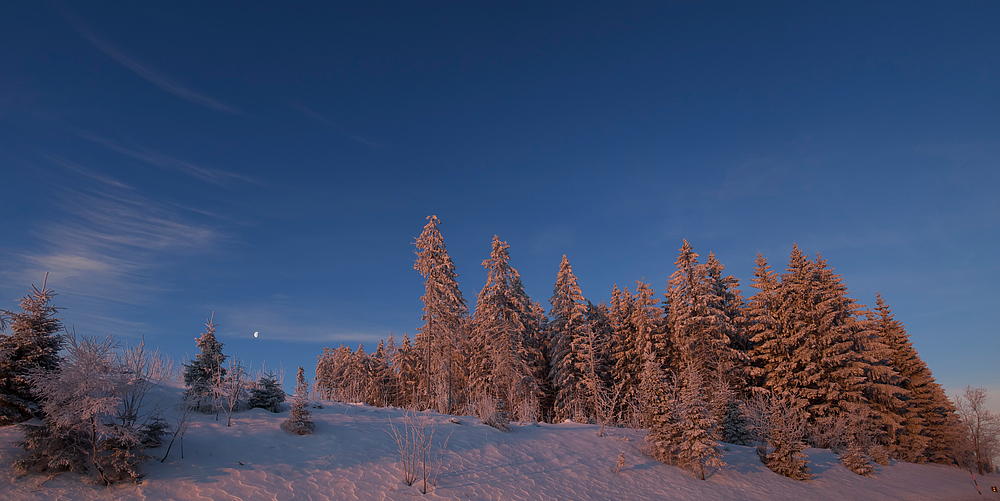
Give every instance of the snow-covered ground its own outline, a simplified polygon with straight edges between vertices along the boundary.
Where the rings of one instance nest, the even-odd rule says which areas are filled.
[[[16,427],[0,428],[0,498],[8,500],[82,500],[93,499],[154,500],[346,500],[427,499],[578,500],[658,499],[677,500],[925,500],[1000,499],[989,487],[1000,486],[1000,475],[976,476],[983,495],[978,494],[970,472],[951,467],[893,462],[866,479],[842,467],[834,454],[827,450],[807,449],[813,479],[802,483],[772,473],[758,461],[752,447],[729,446],[724,459],[728,465],[714,472],[703,482],[684,470],[655,462],[642,454],[642,432],[607,428],[604,438],[598,435],[599,426],[570,423],[514,426],[508,434],[482,424],[476,419],[429,414],[436,441],[449,437],[437,483],[427,494],[421,494],[418,482],[408,487],[401,479],[396,445],[388,433],[391,420],[398,427],[402,424],[403,410],[324,402],[322,409],[311,408],[317,431],[309,436],[294,436],[279,428],[287,413],[275,414],[259,409],[234,414],[233,427],[227,427],[225,417],[195,415],[183,443],[183,459],[177,443],[162,464],[165,447],[149,451],[158,458],[143,465],[146,476],[139,485],[127,484],[107,488],[88,484],[77,474],[62,474],[48,481],[37,475],[14,477],[8,462],[22,452],[11,444],[21,436]],[[152,392],[153,401],[165,408],[177,403],[182,388],[163,384]],[[616,475],[612,470],[623,452],[626,466]]]

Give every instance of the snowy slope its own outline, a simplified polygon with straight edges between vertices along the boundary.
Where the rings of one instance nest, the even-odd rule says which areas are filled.
[[[140,485],[129,484],[107,488],[85,484],[80,476],[65,473],[40,485],[43,476],[14,477],[7,463],[21,452],[11,445],[20,435],[15,426],[0,429],[0,498],[11,500],[89,499],[262,500],[376,499],[492,499],[515,500],[558,499],[584,500],[639,499],[700,500],[723,499],[758,500],[925,500],[999,499],[1000,495],[989,490],[990,485],[1000,486],[1000,474],[977,478],[984,495],[978,495],[969,472],[941,465],[919,465],[897,462],[879,468],[875,477],[863,478],[843,468],[829,450],[807,449],[814,478],[804,483],[776,475],[759,462],[751,447],[730,446],[724,460],[729,464],[701,482],[683,470],[652,461],[641,454],[642,432],[609,428],[605,437],[598,437],[598,426],[569,423],[513,426],[510,433],[499,432],[471,417],[460,417],[456,425],[450,416],[430,414],[437,438],[450,437],[436,486],[424,496],[417,485],[405,486],[398,471],[396,446],[387,433],[390,418],[399,427],[404,411],[325,402],[322,409],[311,409],[316,426],[315,435],[299,437],[282,431],[279,425],[288,413],[275,414],[259,409],[234,414],[234,426],[226,427],[225,416],[216,422],[214,416],[196,415],[184,441],[184,459],[176,443],[165,463],[154,461],[144,464],[146,476]],[[154,397],[163,408],[177,402],[181,388],[162,386],[154,390]],[[620,452],[625,454],[626,467],[618,474],[612,472]],[[163,448],[150,451],[160,459],[165,452]]]

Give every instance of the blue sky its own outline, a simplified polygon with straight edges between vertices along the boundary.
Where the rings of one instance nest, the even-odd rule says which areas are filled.
[[[370,349],[390,333],[412,335],[420,324],[422,279],[413,269],[413,242],[430,214],[437,214],[466,298],[474,303],[494,233],[507,242],[530,296],[547,306],[562,254],[567,254],[588,300],[607,300],[613,284],[631,288],[643,277],[662,293],[684,237],[703,255],[713,251],[747,291],[756,252],[783,270],[793,243],[830,260],[857,301],[871,306],[880,290],[936,375],[950,392],[971,384],[1000,392],[995,313],[1000,302],[1000,93],[1000,3],[980,1],[937,3],[775,3],[556,4],[385,3],[272,5],[200,2],[64,3],[19,2],[0,6],[0,253],[0,297],[7,309],[48,271],[66,322],[82,334],[140,338],[178,358],[196,353],[194,342],[213,310],[226,353],[260,365],[313,368],[323,347],[362,342]]]

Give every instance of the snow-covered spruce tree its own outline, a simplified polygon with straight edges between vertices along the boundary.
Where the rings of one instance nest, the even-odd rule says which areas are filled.
[[[391,363],[392,352],[395,350],[394,341],[390,336],[391,345],[388,348],[382,340],[371,357],[372,378],[372,383],[376,390],[375,395],[375,405],[382,407],[396,404],[397,394],[395,378]]]
[[[851,415],[873,420],[887,433],[898,420],[891,411],[904,391],[894,384],[898,377],[885,358],[887,352],[867,320],[859,317],[859,306],[847,296],[846,288],[820,257],[814,263],[794,245],[788,268],[779,283],[757,292],[766,303],[766,310],[758,309],[762,301],[753,298],[750,314],[756,369],[761,386],[807,416],[810,426],[816,429],[828,428],[841,415]],[[821,447],[829,444],[815,443]]]
[[[196,339],[196,343],[200,351],[189,364],[185,364],[184,377],[185,386],[188,388],[184,395],[184,399],[196,410],[203,412],[213,412],[217,410],[215,403],[213,387],[220,383],[225,378],[225,368],[223,367],[226,357],[222,352],[223,344],[216,339],[215,335],[214,312],[206,322],[206,332]]]
[[[54,317],[59,309],[49,304],[56,293],[46,287],[47,273],[40,290],[32,284],[30,293],[20,300],[21,312],[0,310],[0,426],[25,421],[39,410],[38,400],[31,392],[30,375],[36,370],[49,371],[56,369],[59,363],[58,353],[65,341],[60,332],[63,328],[59,318]],[[1,332],[9,319],[10,334]]]
[[[537,301],[528,301],[529,307],[524,313],[525,334],[521,346],[521,354],[528,368],[535,390],[518,410],[516,419],[523,422],[530,422],[544,419],[551,416],[555,398],[555,391],[553,382],[549,375],[552,363],[549,354],[549,320],[542,305]],[[523,296],[527,298],[518,279],[516,286]]]
[[[664,310],[656,305],[655,291],[647,284],[637,280],[637,289],[635,294],[631,320],[635,328],[636,345],[641,351],[642,369],[639,376],[639,386],[638,399],[634,411],[639,413],[639,425],[646,427],[650,426],[651,410],[647,396],[651,394],[650,389],[660,381],[656,371],[651,370],[650,361],[661,374],[668,365],[668,361],[674,358],[670,355],[675,351],[670,340],[670,334],[664,318]]]
[[[748,313],[752,322],[751,327],[754,359],[761,388],[766,392],[782,400],[796,412],[808,417],[810,397],[806,392],[821,376],[818,364],[812,362],[819,357],[812,341],[816,336],[816,324],[808,322],[811,311],[810,289],[814,264],[794,245],[793,250],[786,273],[777,280],[770,274],[765,261],[758,255],[758,267],[755,271],[754,287],[759,289],[752,299]]]
[[[345,373],[352,354],[349,348],[343,345],[336,349],[325,347],[323,354],[318,357],[315,381],[315,388],[316,394],[327,400],[335,400],[344,401],[344,382],[346,378]]]
[[[730,335],[735,331],[724,311],[719,310],[723,300],[715,294],[714,284],[710,283],[706,267],[697,263],[698,254],[694,252],[690,244],[685,239],[675,264],[676,270],[669,279],[666,297],[666,320],[677,355],[674,361],[678,370],[682,371],[689,367],[696,369],[703,377],[734,366],[737,357],[730,345]]]
[[[722,302],[707,280],[705,266],[698,264],[698,253],[694,252],[686,239],[674,264],[678,268],[669,278],[667,292],[667,323],[677,350],[676,367],[682,371],[688,367],[694,367],[702,376],[711,373],[721,363],[732,358],[729,346],[729,334],[733,331],[724,313],[717,306]]]
[[[746,332],[743,311],[745,302],[739,288],[739,280],[731,275],[724,275],[725,267],[710,251],[704,267],[705,279],[715,299],[710,306],[723,314],[718,326],[729,340],[729,348],[727,352],[731,358],[723,361],[723,367],[717,371],[716,379],[723,379],[735,396],[745,394],[748,387],[748,374],[750,362],[750,341]]]
[[[815,262],[816,317],[822,335],[818,340],[823,378],[817,386],[820,402],[813,405],[810,411],[816,418],[816,423],[821,424],[826,419],[835,419],[840,414],[865,423],[867,435],[871,436],[862,442],[866,450],[874,444],[887,445],[893,443],[902,420],[899,413],[906,391],[899,387],[899,377],[891,362],[890,349],[882,343],[867,314],[848,294],[846,287],[825,260],[817,255]]]
[[[550,314],[549,332],[552,366],[550,374],[556,393],[553,412],[555,422],[560,422],[566,419],[579,419],[585,422],[596,414],[594,404],[594,388],[597,381],[587,373],[592,350],[587,349],[587,340],[591,337],[590,326],[586,317],[587,310],[586,301],[578,285],[568,260],[565,254],[562,259],[550,303],[552,307]]]
[[[610,358],[609,363],[609,377],[617,396],[613,411],[620,419],[634,424],[636,420],[630,411],[637,403],[637,393],[640,382],[639,378],[642,371],[642,354],[636,341],[636,330],[631,321],[631,312],[634,307],[634,301],[628,289],[620,290],[616,284],[613,288],[608,313],[608,320],[611,331],[609,345]]]
[[[747,363],[746,354],[733,348],[741,300],[736,289],[737,281],[731,277],[723,277],[724,268],[711,253],[705,265],[697,264],[698,255],[685,239],[676,263],[677,270],[670,277],[667,295],[667,321],[677,356],[673,359],[677,369],[683,372],[689,368],[698,372],[703,382],[707,400],[716,424],[724,421],[731,425],[738,425],[738,415],[727,417],[728,413],[737,410],[735,399],[746,386],[745,370]],[[740,431],[731,429],[734,440]]]
[[[718,441],[718,424],[712,414],[702,377],[695,367],[689,367],[681,373],[681,383],[676,401],[678,407],[675,411],[677,418],[677,424],[681,429],[680,441],[677,445],[677,457],[679,464],[699,476],[701,480],[705,480],[705,466],[718,467],[726,465],[722,460],[722,448]]]
[[[29,453],[26,457],[13,463],[14,468],[21,473],[71,471],[85,474],[89,472],[105,485],[125,480],[136,481],[140,476],[137,465],[148,457],[143,454],[142,435],[138,427],[116,423],[116,416],[121,413],[122,396],[125,392],[129,376],[116,362],[113,351],[117,345],[111,335],[104,339],[70,336],[65,359],[57,370],[34,370],[30,379],[34,391],[41,399],[44,418],[41,424],[21,424],[26,439],[17,443]]]
[[[422,353],[423,376],[417,384],[422,406],[432,408],[444,413],[454,413],[465,396],[461,392],[466,386],[468,336],[465,329],[468,312],[467,304],[459,288],[454,264],[448,254],[438,226],[441,222],[432,214],[415,243],[417,257],[414,267],[425,279],[425,292],[422,298],[424,304],[422,318],[424,325],[420,328],[414,343]]]
[[[609,315],[609,309],[604,302],[595,305],[588,301],[586,317],[589,327],[589,335],[580,346],[584,365],[581,369],[590,388],[595,412],[594,418],[604,426],[615,423],[617,419],[615,411],[616,392],[615,383],[610,374],[611,358],[611,329]],[[603,428],[599,435],[603,436]]]
[[[753,440],[740,405],[745,394],[739,394],[730,387],[727,378],[717,375],[709,384],[709,394],[713,396],[710,402],[713,415],[719,423],[719,436],[721,441],[739,445],[750,445]]]
[[[282,428],[291,433],[298,435],[307,435],[312,433],[315,427],[310,417],[310,412],[307,407],[308,403],[307,397],[309,386],[304,375],[304,369],[300,366],[297,373],[296,380],[297,381],[295,394],[290,409],[288,418],[282,424]]]
[[[280,412],[280,405],[286,401],[285,393],[278,383],[277,376],[272,372],[262,373],[258,379],[256,386],[250,389],[248,403],[249,408],[261,408],[273,413]]]
[[[723,466],[722,449],[717,440],[717,423],[712,415],[704,389],[704,385],[698,370],[693,367],[686,368],[676,381],[664,376],[658,365],[651,357],[647,357],[647,380],[660,381],[647,391],[651,409],[650,427],[646,438],[651,456],[659,461],[688,469],[701,479],[705,479],[704,466]]]
[[[764,392],[765,377],[768,370],[776,364],[775,354],[779,353],[781,345],[776,317],[778,280],[777,273],[772,270],[764,257],[758,252],[751,287],[758,289],[747,302],[743,311],[744,325],[751,347],[750,351],[749,383],[752,391],[746,398],[751,398]]]
[[[739,288],[739,280],[731,275],[724,276],[725,266],[710,252],[705,264],[706,272],[706,278],[717,301],[713,306],[722,311],[728,322],[729,331],[727,335],[730,339],[730,345],[745,362],[740,365],[745,365],[749,358],[750,340],[745,328],[743,310],[745,306],[745,301]]]
[[[891,353],[891,363],[899,374],[901,381],[900,386],[908,392],[900,412],[902,423],[895,445],[890,447],[891,454],[902,460],[912,462],[932,462],[953,464],[958,456],[954,449],[957,423],[955,408],[913,346],[903,324],[893,318],[893,313],[880,294],[877,294],[874,328]]]
[[[413,410],[418,407],[417,396],[417,385],[421,376],[420,365],[420,354],[410,341],[408,335],[404,333],[403,339],[396,351],[393,362],[399,387],[399,396],[397,406],[406,409]]]
[[[502,410],[510,415],[519,416],[523,408],[537,403],[541,394],[531,361],[540,359],[532,342],[531,326],[538,324],[535,309],[524,291],[517,271],[509,265],[508,245],[495,236],[493,240],[491,257],[482,263],[488,271],[487,283],[478,295],[472,326],[470,361],[470,389],[475,401],[489,396]],[[492,414],[496,410],[482,409],[486,413]]]
[[[647,454],[660,462],[674,465],[678,464],[678,445],[682,439],[682,429],[678,422],[679,418],[676,412],[678,408],[678,390],[675,378],[666,376],[651,350],[647,349],[644,355],[645,363],[639,392],[644,403],[644,420],[648,425],[648,431],[645,439],[648,445]]]
[[[351,396],[349,401],[353,402],[371,404],[375,399],[372,379],[373,375],[370,356],[364,350],[363,343],[359,343],[359,347],[353,354],[350,360],[350,369],[348,373],[350,379],[349,386],[349,392]]]

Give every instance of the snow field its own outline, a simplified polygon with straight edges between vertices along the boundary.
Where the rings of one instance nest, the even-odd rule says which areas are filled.
[[[983,496],[978,495],[969,472],[946,466],[893,462],[887,467],[877,466],[874,477],[861,477],[844,468],[832,451],[807,448],[813,479],[803,483],[774,474],[758,461],[753,448],[729,445],[724,459],[729,465],[712,471],[705,482],[698,480],[686,471],[651,460],[642,454],[643,431],[608,428],[604,437],[598,437],[599,426],[575,423],[514,425],[508,434],[481,424],[475,417],[458,417],[459,424],[450,423],[451,416],[430,413],[436,443],[449,439],[436,487],[421,495],[418,482],[409,487],[401,480],[396,445],[388,434],[389,420],[401,427],[404,410],[325,402],[322,409],[310,408],[316,427],[315,434],[297,437],[279,428],[288,411],[276,414],[259,409],[235,413],[232,427],[210,415],[195,414],[183,444],[184,459],[176,442],[166,462],[160,463],[166,447],[148,451],[157,458],[142,465],[146,476],[139,485],[125,484],[107,488],[88,484],[82,476],[65,473],[43,483],[44,476],[14,477],[8,462],[22,452],[12,444],[21,437],[16,427],[0,428],[0,497],[11,501],[32,500],[325,500],[480,499],[513,500],[700,500],[723,499],[746,500],[931,500],[998,499],[988,487],[1000,484],[1000,474],[977,477]],[[168,409],[178,402],[182,388],[164,385],[154,389],[153,402]],[[626,464],[618,476],[612,472],[620,453],[625,453]]]

